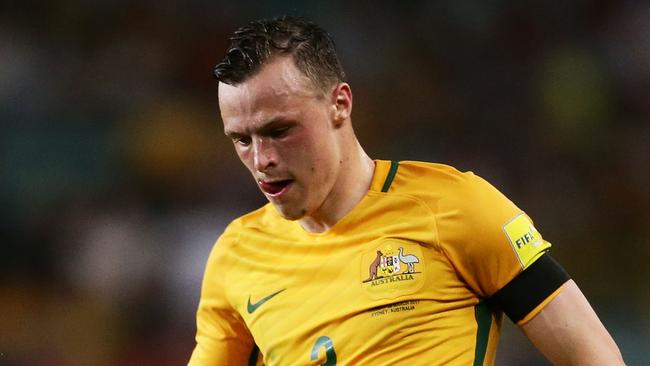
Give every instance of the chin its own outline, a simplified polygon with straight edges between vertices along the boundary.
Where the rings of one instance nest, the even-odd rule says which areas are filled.
[[[307,211],[304,209],[293,210],[289,208],[280,206],[278,205],[274,205],[274,206],[280,215],[284,218],[288,220],[294,221],[303,218],[306,214]]]

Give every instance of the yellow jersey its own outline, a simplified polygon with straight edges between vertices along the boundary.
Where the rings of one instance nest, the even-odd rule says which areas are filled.
[[[197,343],[189,365],[245,365],[257,363],[267,365],[493,365],[503,313],[488,306],[486,301],[547,251],[550,247],[523,212],[489,183],[470,172],[462,173],[447,165],[418,162],[394,162],[377,160],[371,187],[363,199],[331,229],[323,233],[309,233],[296,221],[285,220],[270,203],[232,222],[217,242],[208,259],[197,316]],[[528,319],[540,310],[539,306],[526,315]]]

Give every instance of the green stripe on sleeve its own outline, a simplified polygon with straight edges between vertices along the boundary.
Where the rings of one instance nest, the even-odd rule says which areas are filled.
[[[483,366],[487,349],[490,329],[492,320],[492,315],[490,310],[485,302],[481,300],[475,307],[475,317],[477,324],[477,330],[475,352],[475,356],[473,366]]]

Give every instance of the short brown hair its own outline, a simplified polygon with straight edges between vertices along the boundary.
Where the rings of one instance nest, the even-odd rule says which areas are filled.
[[[313,23],[298,17],[283,16],[274,19],[254,21],[236,30],[230,39],[230,43],[225,57],[214,69],[214,76],[218,81],[231,85],[238,85],[257,73],[268,60],[276,56],[287,55],[293,57],[296,67],[310,79],[316,87],[324,91],[334,83],[346,81],[345,74],[338,58],[332,38],[325,30]]]

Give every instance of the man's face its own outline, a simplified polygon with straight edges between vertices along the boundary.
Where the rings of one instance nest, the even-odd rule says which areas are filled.
[[[219,102],[226,135],[232,139],[238,156],[252,174],[263,193],[285,218],[295,220],[314,213],[323,203],[331,191],[339,172],[340,160],[340,130],[334,121],[336,114],[335,102],[330,94],[322,95],[304,74],[298,70],[290,57],[278,57],[263,67],[258,74],[236,86],[219,83]]]

